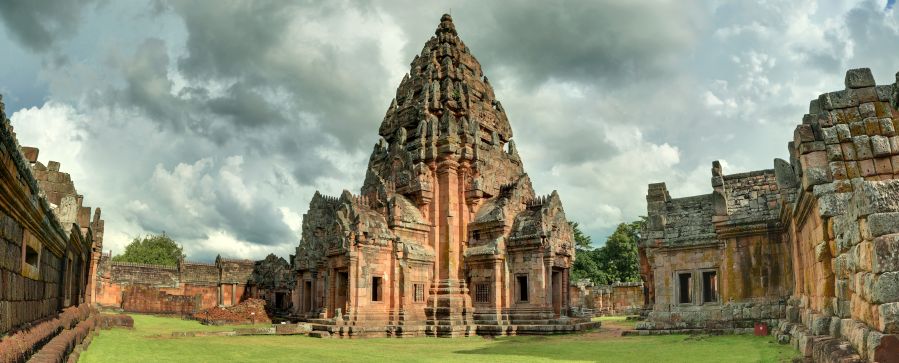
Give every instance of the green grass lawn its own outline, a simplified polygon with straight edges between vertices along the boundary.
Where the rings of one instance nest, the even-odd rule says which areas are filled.
[[[775,344],[770,337],[739,336],[705,336],[693,337],[682,335],[636,337],[614,337],[595,333],[553,336],[528,336],[487,339],[478,337],[450,339],[422,338],[391,339],[387,338],[346,340],[309,338],[304,336],[171,337],[172,331],[214,331],[231,330],[235,327],[210,327],[191,321],[134,314],[135,326],[133,330],[120,329],[104,330],[93,341],[88,350],[81,354],[81,362],[189,362],[264,361],[268,362],[291,361],[319,361],[334,362],[353,361],[416,362],[420,361],[443,362],[466,361],[513,362],[586,361],[611,362],[772,362],[789,361],[795,354],[791,347]]]

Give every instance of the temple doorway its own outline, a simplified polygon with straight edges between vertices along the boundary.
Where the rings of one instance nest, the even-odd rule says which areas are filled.
[[[562,275],[561,270],[554,269],[552,272],[552,278],[551,282],[552,286],[552,306],[555,317],[561,317],[562,299]]]

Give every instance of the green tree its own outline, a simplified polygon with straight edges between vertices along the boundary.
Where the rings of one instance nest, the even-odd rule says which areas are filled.
[[[598,249],[593,249],[591,238],[580,230],[577,222],[570,222],[573,231],[575,242],[575,251],[576,255],[571,271],[571,280],[575,281],[586,278],[592,281],[596,284],[604,284],[608,283],[608,277],[604,270],[599,266]]]
[[[613,282],[636,282],[640,280],[637,244],[640,238],[640,233],[644,224],[644,220],[640,220],[629,223],[620,223],[612,234],[608,238],[605,245],[600,248],[599,264]]]
[[[123,254],[116,255],[111,260],[121,262],[130,262],[165,265],[177,265],[179,260],[184,257],[183,252],[183,248],[163,232],[162,234],[150,235],[135,238],[127,246]]]
[[[572,280],[587,278],[599,285],[605,285],[614,282],[635,282],[640,280],[637,246],[645,220],[641,219],[630,223],[620,223],[612,234],[608,238],[604,246],[599,248],[592,248],[590,237],[581,232],[577,223],[573,222],[571,224],[574,233],[576,258],[571,271]]]

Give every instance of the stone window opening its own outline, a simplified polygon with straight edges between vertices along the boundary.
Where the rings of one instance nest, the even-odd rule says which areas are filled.
[[[692,295],[693,297],[693,291],[692,272],[684,272],[682,273],[678,273],[678,277],[677,282],[678,283],[677,290],[678,294],[677,295],[678,300],[677,300],[679,304],[689,304],[693,302]]]
[[[702,273],[703,303],[713,303],[718,302],[718,288],[717,271],[703,271]]]
[[[519,275],[516,276],[518,291],[518,302],[528,302],[529,298],[529,292],[528,275]]]
[[[37,268],[39,264],[39,259],[40,253],[32,246],[25,244],[24,262],[32,267]]]
[[[424,302],[424,284],[420,283],[416,283],[418,284],[413,284],[413,301],[416,302]]]
[[[373,302],[378,302],[383,301],[383,294],[382,277],[372,277],[371,296]]]
[[[487,284],[475,284],[475,302],[480,303],[490,303],[490,286]]]

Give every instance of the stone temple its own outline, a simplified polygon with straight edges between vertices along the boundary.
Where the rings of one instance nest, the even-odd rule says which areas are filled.
[[[303,219],[302,238],[295,254],[296,285],[293,297],[297,315],[315,324],[315,333],[332,336],[447,336],[533,334],[578,330],[594,325],[587,319],[569,317],[569,270],[574,259],[573,235],[557,192],[537,197],[512,139],[512,130],[504,110],[477,61],[459,37],[450,16],[444,14],[435,33],[411,63],[411,70],[402,80],[378,130],[380,137],[372,152],[360,195],[345,191],[338,198],[315,194]]]
[[[649,184],[647,198],[648,223],[640,244],[641,272],[647,288],[648,319],[636,325],[643,334],[698,331],[749,332],[768,325],[781,343],[791,343],[805,356],[816,362],[899,362],[899,133],[899,84],[876,85],[870,68],[848,70],[843,90],[822,94],[812,101],[787,146],[790,161],[775,159],[771,169],[726,175],[719,162],[712,163],[710,193],[672,199],[664,183]]]

